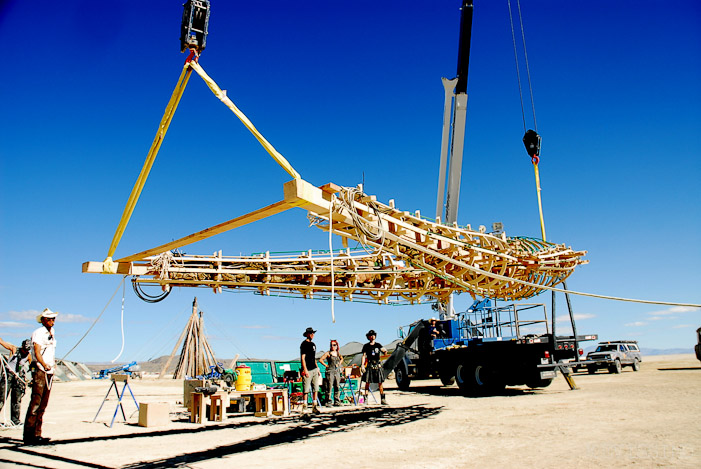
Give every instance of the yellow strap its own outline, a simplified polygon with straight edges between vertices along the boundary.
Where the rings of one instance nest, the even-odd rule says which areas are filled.
[[[255,127],[252,123],[236,106],[226,95],[226,92],[221,90],[217,84],[206,73],[198,63],[192,63],[191,66],[202,78],[215,95],[233,112],[249,130],[261,144],[264,148],[283,169],[291,176],[295,179],[300,179],[301,177],[290,164],[263,136]]]
[[[545,230],[543,213],[541,197],[541,189],[539,179],[538,163],[534,163],[535,176],[537,192],[538,201],[540,216],[540,220],[542,237],[543,241],[546,241],[546,235]]]
[[[115,273],[116,269],[116,265],[112,262],[112,257],[119,243],[137,202],[164,138],[191,74],[190,63],[186,63],[184,66],[161,121],[159,127],[139,176],[133,188],[124,210],[118,226],[111,243],[106,260],[104,261],[103,270],[106,273]]]

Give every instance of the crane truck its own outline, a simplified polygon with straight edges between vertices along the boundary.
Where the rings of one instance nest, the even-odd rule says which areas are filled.
[[[386,375],[393,371],[397,385],[402,390],[407,390],[414,379],[439,379],[446,386],[456,383],[464,394],[470,396],[483,396],[499,394],[509,385],[525,385],[532,388],[548,387],[556,376],[558,368],[568,373],[568,363],[578,360],[583,352],[578,346],[582,341],[599,339],[596,335],[556,336],[543,304],[515,304],[496,306],[488,299],[475,301],[466,312],[436,322],[438,336],[432,336],[429,321],[422,319],[400,329],[400,335],[403,339],[383,365]]]
[[[508,385],[526,385],[533,388],[547,387],[555,377],[558,369],[568,377],[570,369],[565,363],[573,360],[577,362],[582,353],[578,343],[584,340],[597,340],[597,335],[577,336],[569,295],[565,293],[573,336],[556,336],[555,295],[553,291],[551,327],[543,304],[514,304],[497,307],[489,299],[477,300],[465,313],[455,314],[452,295],[447,301],[435,303],[442,318],[437,324],[442,333],[437,337],[429,332],[429,321],[420,320],[401,330],[400,336],[404,339],[383,365],[386,376],[394,371],[398,387],[405,390],[413,379],[438,378],[447,386],[455,382],[466,395],[487,395],[499,393]],[[462,0],[458,53],[457,76],[453,79],[443,79],[445,94],[436,215],[436,219],[442,219],[449,224],[456,223],[459,197],[464,145],[467,101],[467,83],[473,12],[472,0]],[[523,141],[530,156],[538,156],[540,149],[540,137],[534,130],[528,130]],[[501,223],[494,223],[494,232],[501,232]],[[525,318],[536,312],[537,318]],[[574,388],[574,382],[568,378],[569,385]]]

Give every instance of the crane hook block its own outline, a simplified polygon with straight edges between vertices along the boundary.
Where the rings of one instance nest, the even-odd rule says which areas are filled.
[[[535,131],[530,129],[524,134],[523,141],[526,148],[528,155],[532,157],[536,157],[540,155],[541,140],[541,136]]]
[[[205,49],[208,32],[208,24],[210,12],[210,4],[209,0],[188,0],[184,5],[183,17],[182,19],[180,40],[182,53],[188,50],[194,50],[199,54]]]

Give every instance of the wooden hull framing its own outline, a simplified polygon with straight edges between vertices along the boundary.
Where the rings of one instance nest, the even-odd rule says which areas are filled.
[[[452,293],[467,293],[473,296],[509,300],[526,299],[553,288],[567,278],[577,265],[587,263],[582,258],[586,252],[533,239],[509,238],[504,234],[497,236],[454,224],[450,226],[396,209],[392,200],[387,206],[358,190],[329,184],[318,188],[301,179],[296,179],[285,184],[283,201],[155,248],[117,260],[115,268],[107,272],[101,262],[85,262],[82,271],[132,275],[135,282],[157,284],[163,287],[209,287],[217,291],[224,289],[251,290],[262,294],[283,293],[309,298],[334,296],[343,300],[363,298],[382,303],[415,303],[427,299],[446,299]],[[178,256],[171,253],[174,249],[286,210],[293,207],[305,208],[316,227],[342,237],[346,247],[348,238],[361,243],[366,250],[316,253],[308,251],[297,256],[272,256],[268,253],[259,256],[223,257],[220,252],[212,256]]]

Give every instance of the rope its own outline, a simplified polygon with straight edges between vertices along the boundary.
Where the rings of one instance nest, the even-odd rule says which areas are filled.
[[[332,194],[330,198],[329,209],[329,240],[330,262],[331,291],[331,307],[332,323],[335,323],[335,292],[334,271],[333,254],[332,237],[333,231],[332,226],[333,222],[334,200],[335,198]]]
[[[371,201],[367,201],[366,205],[375,212],[377,219],[377,226],[370,225],[365,218],[360,215],[356,210],[354,206],[354,201],[361,198],[365,195],[359,188],[343,188],[340,194],[341,196],[339,200],[343,208],[345,208],[352,220],[359,244],[366,253],[370,255],[376,254],[376,251],[370,251],[362,240],[375,242],[381,246],[384,244],[385,231],[383,230],[381,219],[379,215],[380,211],[376,204]],[[369,228],[377,229],[376,233]]]
[[[681,303],[651,300],[646,300],[634,299],[594,294],[563,289],[545,285],[541,285],[519,279],[498,274],[478,268],[464,262],[458,261],[438,252],[426,253],[441,260],[450,262],[459,267],[491,278],[520,284],[540,290],[547,290],[584,296],[615,300],[650,304],[697,307],[701,308],[701,304]],[[420,252],[425,252],[426,249],[414,243],[408,242],[391,233],[387,233],[387,237],[391,240],[401,243]],[[436,275],[442,274],[438,269],[430,266],[421,265],[410,259],[406,259],[414,265],[423,268]],[[454,277],[450,282],[467,290],[471,290],[471,286]],[[377,246],[381,249],[383,246]]]
[[[115,291],[114,292],[101,312],[82,337],[78,341],[63,357],[60,361],[64,361],[67,357],[84,339],[92,329],[106,310],[109,305],[116,294],[126,279],[127,275],[125,275]]]
[[[500,275],[464,264],[460,266],[488,277],[507,281],[511,281],[542,290],[549,290],[554,292],[558,292],[611,300],[631,302],[646,304],[692,307],[701,308],[701,304],[668,302],[653,300],[646,300],[618,297],[581,292],[566,289],[562,289],[545,285],[540,285],[514,278]],[[460,282],[455,279],[448,278],[441,275],[437,272],[415,263],[409,260],[411,264],[457,285],[462,286]]]
[[[546,234],[545,230],[542,204],[541,193],[541,189],[539,177],[538,161],[538,157],[534,157],[537,158],[533,162],[534,169],[538,203],[539,210],[542,240],[546,242]]]
[[[123,293],[121,305],[121,329],[122,343],[121,348],[119,354],[110,362],[113,363],[122,355],[124,348],[125,343],[124,326],[124,313],[125,291],[125,282],[123,282]]]

